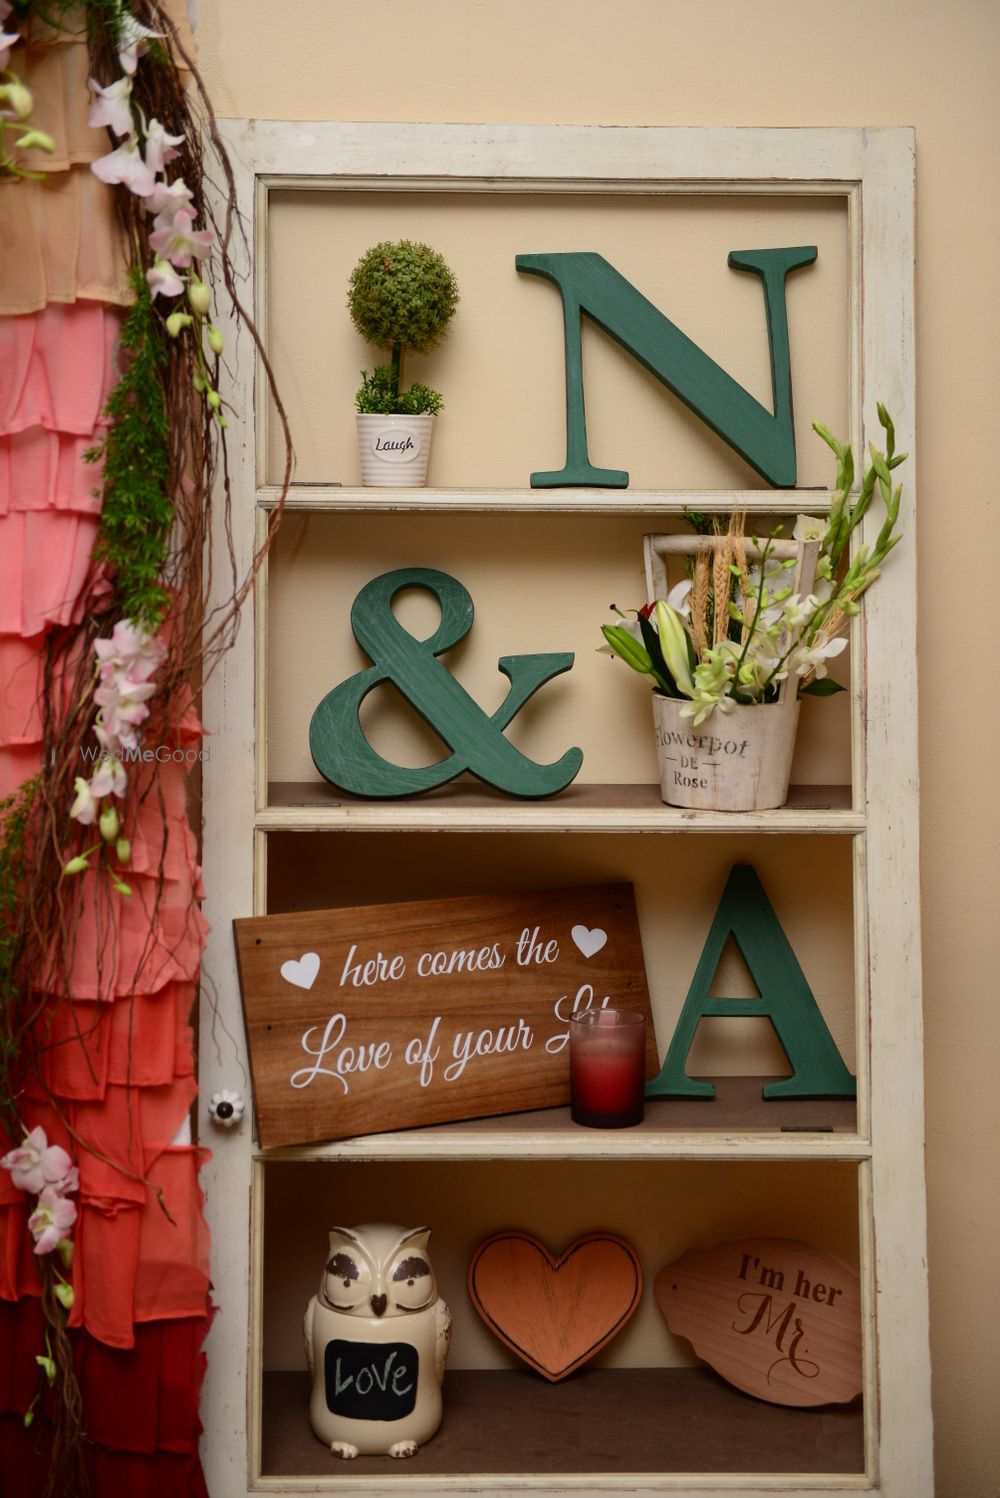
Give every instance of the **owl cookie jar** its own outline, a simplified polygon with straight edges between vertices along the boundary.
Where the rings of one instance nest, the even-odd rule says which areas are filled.
[[[431,1230],[377,1223],[330,1230],[329,1249],[318,1293],[308,1303],[304,1324],[306,1355],[312,1378],[310,1415],[313,1432],[338,1456],[349,1459],[362,1455],[410,1456],[438,1430],[442,1415],[442,1386],[451,1328],[450,1310],[439,1294],[427,1248]]]

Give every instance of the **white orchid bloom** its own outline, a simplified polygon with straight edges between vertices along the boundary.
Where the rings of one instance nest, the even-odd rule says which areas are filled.
[[[138,57],[147,54],[149,41],[164,36],[141,24],[129,11],[121,8],[119,12],[119,37],[118,58],[123,71],[131,77],[136,71]]]
[[[790,666],[801,678],[814,672],[817,679],[823,679],[827,674],[826,662],[837,656],[846,648],[848,641],[844,635],[823,642],[815,643],[810,647],[804,645],[800,646],[793,652],[789,662]]]
[[[193,200],[193,194],[181,177],[168,184],[158,180],[153,191],[145,201],[146,212],[155,216],[153,226],[156,231],[172,225],[174,217],[179,208],[188,208]]]
[[[191,265],[193,257],[201,259],[209,255],[215,242],[214,232],[209,229],[199,231],[194,229],[195,213],[190,208],[182,207],[177,209],[170,224],[150,235],[150,244],[154,251],[177,267],[185,268]]]
[[[692,726],[697,727],[709,719],[716,709],[725,714],[729,713],[735,705],[731,697],[727,695],[716,696],[709,692],[698,691],[690,703],[685,703],[679,710],[679,718],[693,718]]]
[[[829,525],[828,520],[806,514],[798,514],[793,531],[793,539],[797,541],[821,541],[825,535]]]
[[[110,638],[95,640],[94,649],[100,665],[101,680],[108,680],[113,673],[125,668],[131,681],[146,681],[159,667],[167,651],[161,640],[125,618],[115,624]]]
[[[88,123],[92,128],[108,127],[120,138],[132,134],[134,127],[130,100],[132,92],[132,83],[130,77],[125,76],[104,88],[92,78],[88,78],[88,88],[94,96],[88,115]]]
[[[181,135],[175,136],[168,134],[161,122],[154,118],[149,121],[146,133],[145,150],[145,161],[151,172],[156,175],[163,171],[164,166],[177,158],[180,154],[176,147],[183,144],[185,137]]]
[[[153,301],[159,293],[169,297],[183,295],[184,283],[169,262],[157,256],[153,265],[146,273],[146,279],[150,289]]]
[[[140,153],[137,137],[133,134],[117,149],[91,163],[91,170],[98,179],[110,185],[122,184],[137,196],[145,198],[153,191],[155,179]]]
[[[102,757],[98,768],[91,779],[90,786],[91,794],[98,799],[110,795],[120,798],[124,795],[127,784],[127,775],[122,761],[116,755],[107,755]]]
[[[6,70],[9,63],[10,51],[13,46],[21,41],[21,35],[17,32],[6,32],[0,31],[0,71]]]
[[[98,815],[98,803],[93,795],[90,784],[83,777],[77,777],[74,781],[74,788],[77,794],[69,813],[70,817],[78,821],[83,825],[92,825]]]

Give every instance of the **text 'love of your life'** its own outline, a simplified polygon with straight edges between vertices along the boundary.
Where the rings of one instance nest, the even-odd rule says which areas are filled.
[[[263,1148],[562,1105],[569,1101],[568,1030],[573,1011],[601,1006],[638,1010],[647,1018],[649,1076],[656,1073],[655,1041],[633,889],[626,883],[267,915],[234,922],[259,1137]]]
[[[320,1027],[312,1027],[302,1035],[302,1049],[315,1059],[311,1065],[298,1068],[289,1079],[293,1088],[307,1087],[319,1077],[332,1077],[349,1093],[349,1075],[388,1069],[395,1056],[389,1039],[355,1046],[346,1041],[347,1018],[339,1011],[328,1018],[318,1045],[313,1040]],[[536,1036],[531,1026],[520,1015],[512,1023],[454,1033],[451,1045],[451,1059],[441,1068],[446,1082],[458,1081],[472,1058],[507,1054],[532,1047]],[[414,967],[419,978],[450,976],[455,972],[494,971],[504,966],[509,954],[496,943],[476,949],[442,949],[420,953]],[[338,986],[362,987],[405,979],[408,965],[402,953],[388,958],[380,951],[365,960],[357,957],[357,944],[352,944],[343,965]],[[565,993],[554,1000],[551,1011],[560,1028],[543,1042],[549,1055],[558,1054],[568,1044],[568,1021],[572,1014],[612,1003],[612,995],[599,996],[591,983],[583,983],[572,997]],[[421,1087],[429,1086],[443,1046],[439,1036],[443,1016],[435,1014],[425,1035],[412,1037],[403,1047],[404,1064],[418,1068]],[[513,954],[517,966],[556,964],[560,953],[558,938],[541,939],[538,926],[522,929]],[[593,946],[599,934],[579,926],[573,928],[573,939],[581,951]]]

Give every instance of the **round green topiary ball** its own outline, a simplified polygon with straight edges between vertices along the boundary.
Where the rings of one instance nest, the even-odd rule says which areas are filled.
[[[441,255],[425,244],[402,240],[398,242],[382,242],[366,252],[351,274],[347,305],[356,328],[369,343],[388,348],[395,344],[424,353],[441,339],[454,312],[459,296],[456,279]]]

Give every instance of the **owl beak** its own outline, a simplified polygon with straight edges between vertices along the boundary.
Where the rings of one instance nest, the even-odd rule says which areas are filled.
[[[370,1295],[370,1303],[374,1313],[378,1318],[383,1315],[387,1305],[387,1298],[386,1294]]]

